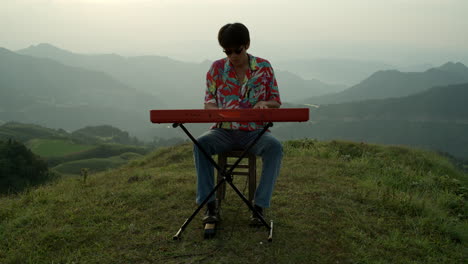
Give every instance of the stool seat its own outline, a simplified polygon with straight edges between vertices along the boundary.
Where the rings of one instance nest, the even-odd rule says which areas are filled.
[[[248,199],[251,202],[253,202],[256,189],[256,156],[251,153],[247,153],[243,160],[247,160],[247,164],[239,164],[233,172],[231,176],[238,175],[247,176],[249,184]],[[228,164],[228,158],[237,158],[241,156],[244,151],[243,149],[237,149],[218,154],[218,164],[222,170],[229,170],[233,164]],[[219,204],[225,197],[226,186],[224,182],[223,184],[217,191],[217,197]],[[217,177],[217,181],[218,183],[223,180],[221,174],[218,170]],[[242,171],[238,169],[245,169]]]

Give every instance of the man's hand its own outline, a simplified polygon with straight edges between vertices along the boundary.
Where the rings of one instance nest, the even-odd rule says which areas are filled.
[[[262,109],[275,108],[279,108],[280,106],[280,104],[276,101],[259,101],[254,105],[253,109]]]
[[[213,103],[205,103],[204,108],[205,109],[219,109],[217,105]]]
[[[253,109],[265,109],[269,108],[267,102],[265,101],[260,101],[258,102],[254,105]]]

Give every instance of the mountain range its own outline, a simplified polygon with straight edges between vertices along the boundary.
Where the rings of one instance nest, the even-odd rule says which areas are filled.
[[[277,125],[273,131],[283,140],[297,138],[314,138],[322,140],[332,140],[336,139],[376,143],[407,145],[449,153],[457,158],[468,159],[468,108],[466,101],[468,96],[468,83],[434,87],[420,93],[404,97],[325,105],[310,108],[310,122],[300,124]]]
[[[331,58],[317,58],[315,59],[296,59],[280,60],[277,62],[279,69],[287,69],[287,70],[295,73],[304,78],[313,79],[318,79],[324,82],[332,84],[340,84],[349,87],[358,83],[373,73],[379,70],[397,69],[397,67],[384,62],[376,61],[368,61],[353,59]]]
[[[371,119],[386,120],[402,120],[422,122],[424,121],[439,122],[451,122],[468,124],[468,104],[466,104],[466,98],[468,98],[468,83],[434,87],[419,93],[403,97],[382,99],[377,99],[358,102],[325,105],[320,107],[311,109],[311,119],[316,121],[321,120],[367,120]]]
[[[72,130],[90,125],[110,124],[122,128],[128,128],[133,132],[139,127],[149,124],[148,111],[159,99],[155,96],[132,88],[116,80],[104,73],[65,65],[50,59],[25,56],[0,48],[0,120],[41,124],[48,127]]]
[[[377,99],[401,97],[406,96],[420,92],[435,86],[464,83],[468,82],[468,68],[463,64],[459,62],[457,63],[449,62],[439,67],[432,68],[422,72],[402,72],[395,70],[388,70],[376,72],[358,84],[351,87],[340,92],[306,99],[302,101],[303,103],[316,104],[333,104],[354,101],[362,101],[370,99]]]
[[[114,54],[102,54],[92,55],[80,54],[61,49],[52,45],[44,43],[16,51],[20,54],[52,59],[67,65],[106,73],[115,79],[135,89],[149,93],[163,99],[164,103],[156,102],[152,106],[159,108],[172,108],[181,109],[202,108],[205,89],[205,76],[212,62],[193,63],[183,62],[160,56],[147,56],[125,57]],[[347,88],[343,85],[330,85],[315,79],[305,80],[298,76],[287,71],[275,71],[279,85],[282,101],[291,102],[312,96],[317,96],[340,91]]]
[[[42,44],[15,52],[0,48],[0,122],[13,121],[39,124],[47,127],[74,130],[81,127],[106,124],[128,131],[141,139],[185,137],[179,130],[168,129],[166,125],[154,125],[149,122],[148,110],[174,108],[201,108],[203,100],[204,75],[212,62],[206,61],[198,64],[176,61],[166,57],[153,56],[125,57],[114,54],[100,55],[88,55],[78,54],[57,48],[48,44]],[[463,99],[467,98],[468,68],[460,63],[449,62],[444,65],[421,72],[404,72],[389,70],[375,72],[358,84],[347,89],[343,86],[328,85],[318,80],[305,80],[287,71],[276,71],[284,107],[305,107],[297,103],[317,104],[311,110],[311,121],[306,124],[277,124],[273,129],[280,139],[304,137],[314,137],[320,139],[344,139],[380,143],[413,145],[448,152],[458,157],[468,158],[468,143],[464,139],[468,133],[468,111]],[[188,124],[195,136],[208,128],[209,124]],[[303,99],[308,95],[319,95],[333,91],[336,93]]]

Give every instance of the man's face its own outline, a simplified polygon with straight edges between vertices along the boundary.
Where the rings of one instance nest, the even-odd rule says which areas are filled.
[[[244,63],[247,57],[247,53],[248,45],[243,45],[243,46],[225,49],[224,50],[224,51],[228,58],[231,63],[236,66],[240,65]]]

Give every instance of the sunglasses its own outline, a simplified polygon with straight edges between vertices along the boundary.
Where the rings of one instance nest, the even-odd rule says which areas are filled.
[[[244,47],[240,47],[239,49],[233,50],[223,50],[224,53],[229,56],[230,55],[234,52],[235,53],[238,55],[243,51]]]

